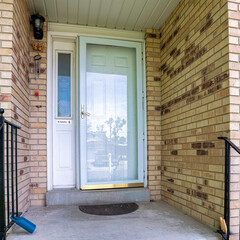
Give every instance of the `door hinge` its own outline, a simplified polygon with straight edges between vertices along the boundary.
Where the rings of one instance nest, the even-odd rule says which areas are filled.
[[[144,111],[145,99],[145,95],[143,90],[142,95],[142,108]]]

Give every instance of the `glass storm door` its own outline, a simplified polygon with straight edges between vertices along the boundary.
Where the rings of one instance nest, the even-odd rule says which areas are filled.
[[[139,144],[139,131],[140,125],[138,110],[139,106],[138,99],[137,68],[137,51],[136,47],[127,47],[127,42],[110,40],[107,45],[103,39],[81,37],[80,40],[80,137],[80,157],[81,179],[81,189],[88,189],[115,188],[124,187],[143,186],[143,158],[142,153],[139,148],[142,143],[142,137]],[[105,44],[101,44],[102,40]]]

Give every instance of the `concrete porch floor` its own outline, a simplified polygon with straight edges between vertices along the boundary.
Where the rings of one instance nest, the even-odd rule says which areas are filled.
[[[222,239],[213,230],[191,218],[174,208],[163,202],[149,202],[145,203],[138,203],[139,209],[135,212],[129,214],[117,216],[98,216],[85,214],[79,210],[77,206],[51,207],[32,208],[23,216],[36,224],[37,228],[33,234],[28,233],[24,230],[17,226],[15,226],[13,230],[9,235],[7,240],[53,240],[57,239],[72,240],[153,240],[217,240]]]

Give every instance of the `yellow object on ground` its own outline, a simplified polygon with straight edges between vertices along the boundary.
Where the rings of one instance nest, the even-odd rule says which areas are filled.
[[[221,229],[226,235],[227,233],[227,228],[225,220],[221,217],[220,216],[220,221]]]

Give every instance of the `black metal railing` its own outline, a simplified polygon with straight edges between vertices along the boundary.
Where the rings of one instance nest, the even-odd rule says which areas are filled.
[[[10,217],[19,215],[18,208],[18,188],[17,169],[18,171],[17,164],[17,132],[20,127],[6,120],[3,115],[4,113],[4,109],[0,109],[0,240],[6,240],[6,233],[13,224],[13,223]]]
[[[224,234],[221,230],[217,232],[219,232],[225,240],[229,240],[230,232],[230,167],[231,161],[230,150],[231,146],[236,152],[240,154],[240,149],[226,137],[220,137],[217,139],[221,139],[225,141],[225,189],[224,208],[224,218],[226,222],[227,230],[227,234]]]

